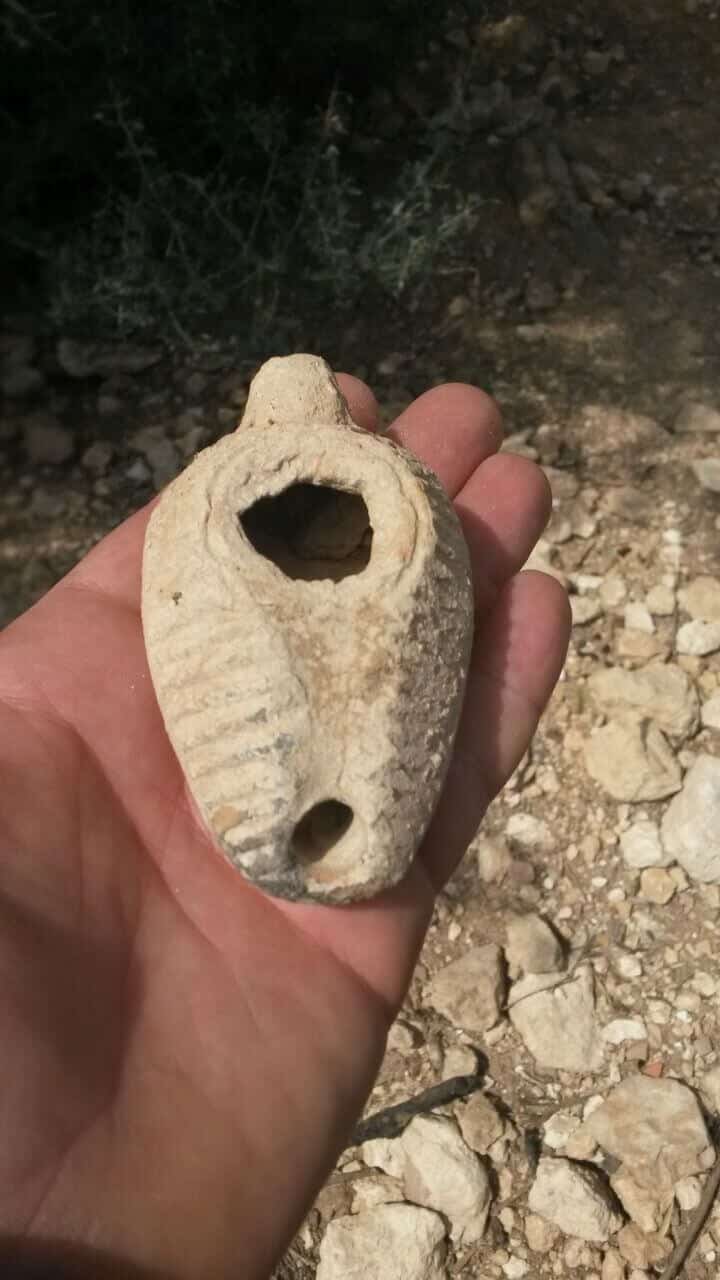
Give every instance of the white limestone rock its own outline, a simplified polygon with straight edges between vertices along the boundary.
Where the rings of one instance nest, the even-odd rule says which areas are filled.
[[[673,860],[663,847],[658,824],[649,819],[639,819],[620,834],[620,847],[624,860],[629,867],[640,870],[649,867],[661,867],[669,865]]]
[[[678,629],[676,636],[676,649],[679,654],[691,656],[705,656],[717,652],[720,647],[720,622],[700,619],[695,619],[685,623]]]
[[[692,733],[697,726],[699,705],[697,692],[687,673],[678,665],[655,662],[634,672],[621,667],[602,668],[589,675],[587,689],[595,705],[610,717],[620,714],[635,714],[641,719],[650,719],[672,739],[680,740]]]
[[[680,768],[662,733],[652,721],[624,718],[610,721],[592,734],[585,745],[585,764],[590,775],[616,800],[633,803],[662,799],[680,790],[682,779]]]
[[[708,1169],[714,1161],[714,1151],[700,1107],[694,1093],[679,1081],[670,1078],[655,1079],[640,1074],[627,1077],[612,1089],[603,1103],[585,1119],[583,1129],[602,1149],[620,1163],[610,1182],[630,1217],[645,1231],[658,1230],[672,1201],[675,1183]]]
[[[528,1204],[531,1211],[557,1226],[563,1233],[589,1242],[602,1243],[621,1227],[623,1220],[616,1208],[612,1194],[601,1174],[585,1166],[561,1157],[544,1157],[539,1162],[535,1178],[529,1194]]]
[[[691,463],[691,468],[701,488],[713,493],[720,493],[720,457],[709,457],[704,459],[697,460]]]
[[[327,1227],[320,1245],[316,1280],[447,1280],[445,1227],[439,1215],[427,1209],[409,1204],[383,1204],[355,1215],[335,1218]]]
[[[399,1180],[406,1200],[439,1211],[448,1221],[453,1242],[469,1244],[480,1240],[484,1233],[492,1197],[489,1175],[485,1164],[464,1140],[453,1121],[438,1115],[417,1115],[399,1137],[379,1143],[364,1143],[362,1149],[363,1160]]]
[[[663,844],[669,855],[676,859],[691,878],[705,883],[720,883],[720,759],[704,753],[698,756],[686,775],[680,793],[673,798],[664,816],[661,827]]]
[[[720,581],[708,575],[701,575],[691,580],[678,594],[679,601],[682,607],[693,619],[720,622]]]
[[[581,965],[570,978],[563,975],[533,975],[514,984],[509,996],[509,1018],[538,1066],[576,1072],[592,1072],[600,1069],[603,1061],[603,1046],[596,1020],[593,972],[588,965]]]
[[[407,1200],[440,1211],[449,1222],[451,1238],[457,1244],[472,1244],[480,1240],[484,1235],[492,1197],[488,1170],[478,1155],[469,1148],[452,1121],[436,1115],[418,1115],[407,1127],[399,1140],[406,1156],[402,1182]]]

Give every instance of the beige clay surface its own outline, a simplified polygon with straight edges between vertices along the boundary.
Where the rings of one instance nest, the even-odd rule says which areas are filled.
[[[241,427],[205,451],[165,490],[148,526],[143,563],[143,623],[151,674],[164,721],[198,809],[229,860],[259,887],[287,898],[343,902],[370,896],[401,879],[417,850],[441,789],[459,716],[472,637],[472,591],[466,546],[454,510],[434,475],[392,441],[363,432],[353,422],[329,367],[318,357],[299,355],[269,361],[254,379]]]

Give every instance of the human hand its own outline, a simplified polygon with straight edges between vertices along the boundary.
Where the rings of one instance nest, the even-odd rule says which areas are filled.
[[[67,1275],[266,1279],[338,1155],[374,1081],[388,1029],[406,990],[437,892],[460,859],[489,801],[521,759],[561,668],[569,628],[567,599],[557,583],[541,574],[517,574],[548,517],[551,499],[542,471],[523,458],[497,453],[502,431],[494,404],[477,389],[453,384],[426,393],[398,419],[391,433],[435,470],[456,502],[472,557],[477,611],[476,636],[463,716],[446,785],[422,850],[402,885],[372,901],[336,909],[269,899],[242,880],[199,826],[161,720],[147,669],[139,612],[140,567],[147,508],[114,531],[30,611],[0,634],[0,1033],[4,1062],[0,1115],[0,1256],[14,1237],[17,1257],[59,1258],[61,1241],[71,1247]],[[376,405],[365,385],[348,376],[340,380],[357,423],[374,429]]]

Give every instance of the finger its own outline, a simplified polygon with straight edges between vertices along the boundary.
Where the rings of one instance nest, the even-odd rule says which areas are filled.
[[[489,458],[476,469],[461,490],[455,502],[471,558],[476,610],[484,615],[493,607],[498,594],[508,579],[521,569],[550,517],[552,506],[551,491],[543,470],[527,459],[510,454],[498,454]]]
[[[95,591],[124,607],[139,610],[142,549],[148,519],[156,498],[98,543],[60,585]],[[347,400],[351,415],[356,423],[370,431],[376,430],[378,423],[378,408],[374,395],[366,385],[352,375],[340,374],[337,380]]]
[[[463,384],[448,384],[433,389],[422,395],[400,415],[389,431],[391,437],[410,450],[433,470],[451,497],[456,496],[481,462],[497,451],[502,440],[502,429],[499,409],[493,400],[478,388]]]
[[[503,590],[492,613],[476,632],[464,706],[449,776],[421,853],[426,867],[438,889],[445,882],[472,839],[490,800],[498,793],[526,751],[563,666],[570,630],[570,612],[566,593],[555,580],[541,573],[527,572],[516,575]]]
[[[371,432],[377,431],[379,423],[379,413],[377,401],[373,393],[365,383],[353,375],[345,373],[337,374],[337,380],[347,401],[351,416],[356,424]]]
[[[117,606],[135,611],[139,610],[142,549],[148,521],[158,498],[156,497],[103,538],[58,585],[59,591],[67,587],[94,592]]]

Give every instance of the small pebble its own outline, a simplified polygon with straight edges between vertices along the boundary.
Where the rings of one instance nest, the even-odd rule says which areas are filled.
[[[670,616],[674,613],[676,605],[674,591],[666,585],[658,584],[648,592],[645,603],[651,614],[660,617]]]
[[[676,649],[679,654],[702,657],[717,652],[720,648],[720,622],[695,619],[682,625],[678,630],[676,637]]]
[[[655,626],[651,614],[645,604],[635,601],[626,604],[624,612],[624,622],[625,628],[638,631],[647,634],[654,634]]]
[[[664,869],[660,867],[649,867],[642,871],[640,879],[641,895],[649,901],[659,905],[665,905],[671,900],[677,890],[677,886],[672,876]]]
[[[579,626],[588,624],[603,615],[603,604],[597,596],[570,596],[570,601],[573,625]]]
[[[643,973],[642,964],[636,955],[626,953],[619,955],[615,963],[618,974],[627,979],[632,979],[641,977]]]
[[[598,595],[604,606],[609,609],[613,609],[618,607],[625,601],[627,594],[627,588],[625,583],[622,578],[614,575],[609,575],[603,578],[598,588]]]
[[[717,693],[702,704],[701,713],[701,720],[704,727],[714,730],[720,730],[720,693]]]

